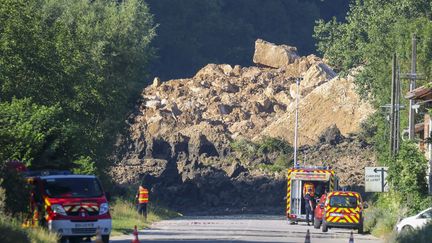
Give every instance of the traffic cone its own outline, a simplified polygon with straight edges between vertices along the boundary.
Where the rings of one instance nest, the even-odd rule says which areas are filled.
[[[310,234],[310,232],[308,228],[307,233],[305,238],[305,242],[303,243],[311,243]]]
[[[103,243],[101,232],[100,228],[98,226],[98,229],[96,231],[96,236],[95,243]]]
[[[347,243],[354,243],[353,232],[354,231],[351,231],[350,236],[349,242]]]
[[[138,234],[137,227],[135,224],[134,228],[134,232],[133,230],[134,239],[130,242],[133,243],[140,243],[139,239],[138,238]]]

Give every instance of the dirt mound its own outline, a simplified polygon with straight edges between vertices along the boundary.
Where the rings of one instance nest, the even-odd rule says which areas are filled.
[[[284,174],[265,174],[239,162],[229,143],[241,139],[258,140],[264,137],[279,137],[289,142],[293,140],[293,119],[295,110],[294,101],[297,91],[293,78],[300,75],[303,79],[300,86],[300,144],[305,145],[304,154],[313,154],[319,158],[322,148],[307,150],[320,141],[320,137],[330,126],[336,126],[340,132],[336,143],[329,143],[331,151],[338,150],[340,142],[359,130],[360,123],[374,111],[368,103],[361,101],[355,90],[352,77],[340,78],[323,60],[316,56],[298,57],[295,47],[279,46],[258,39],[254,57],[254,61],[259,67],[244,67],[225,64],[209,64],[203,68],[192,78],[172,80],[164,82],[157,78],[143,91],[134,111],[128,119],[129,129],[127,133],[120,137],[115,155],[116,165],[112,168],[111,173],[118,184],[126,186],[138,182],[142,174],[152,174],[155,179],[153,191],[158,199],[179,206],[196,205],[198,201],[201,205],[230,207],[235,206],[246,207],[279,206],[283,205],[284,187]],[[348,158],[358,169],[371,162],[363,160],[355,162],[355,157],[361,157],[363,152],[369,155],[370,148],[364,147],[356,150],[351,157],[345,155],[331,157],[333,167],[337,167]],[[361,183],[361,177],[347,177],[346,184]],[[332,133],[323,136],[328,138],[333,142]],[[178,195],[187,195],[187,199],[183,197],[179,199]]]

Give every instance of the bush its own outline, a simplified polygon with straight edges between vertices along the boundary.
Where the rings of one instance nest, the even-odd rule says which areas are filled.
[[[256,144],[249,140],[243,139],[239,139],[241,140],[237,140],[230,143],[231,148],[236,152],[239,153],[240,157],[244,159],[252,159],[257,155],[257,151],[258,147]]]
[[[0,184],[0,186],[3,190],[4,195],[0,195],[0,198],[3,198],[4,208],[5,206],[5,212],[14,216],[18,216],[16,215],[28,212],[29,200],[28,200],[30,193],[28,185],[20,175],[14,171],[12,171],[4,166],[0,170],[0,178],[3,178]]]
[[[264,137],[260,142],[258,146],[258,153],[261,154],[266,154],[271,153],[278,152],[282,154],[288,154],[293,152],[293,148],[289,145],[289,143],[282,139],[269,137]]]
[[[276,159],[274,163],[275,164],[263,164],[259,165],[259,168],[263,169],[264,171],[275,172],[281,172],[289,168],[292,164],[292,160],[285,154],[280,154]]]
[[[381,194],[376,203],[371,205],[365,212],[364,217],[365,218],[364,225],[364,229],[377,236],[381,236],[389,234],[393,229],[398,220],[406,215],[407,208],[402,206],[397,198],[399,198],[399,195],[393,193]]]
[[[4,188],[0,186],[0,214],[4,213],[6,208],[6,192]],[[1,178],[0,181],[0,185],[1,185],[3,180]]]

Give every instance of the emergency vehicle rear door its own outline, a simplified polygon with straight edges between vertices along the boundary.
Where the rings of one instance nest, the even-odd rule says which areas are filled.
[[[301,199],[302,193],[301,188],[302,190],[302,185],[301,180],[293,180],[292,183],[292,189],[291,191],[292,195],[291,202],[292,206],[292,210],[291,214],[295,214],[298,218],[301,214]]]

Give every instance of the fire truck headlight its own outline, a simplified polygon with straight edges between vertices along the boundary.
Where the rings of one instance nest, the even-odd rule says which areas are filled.
[[[62,206],[58,204],[55,204],[51,205],[51,208],[53,212],[57,214],[66,216],[67,215],[66,212]]]
[[[109,209],[109,207],[108,203],[103,203],[100,205],[100,209],[99,213],[100,215],[108,213]]]

